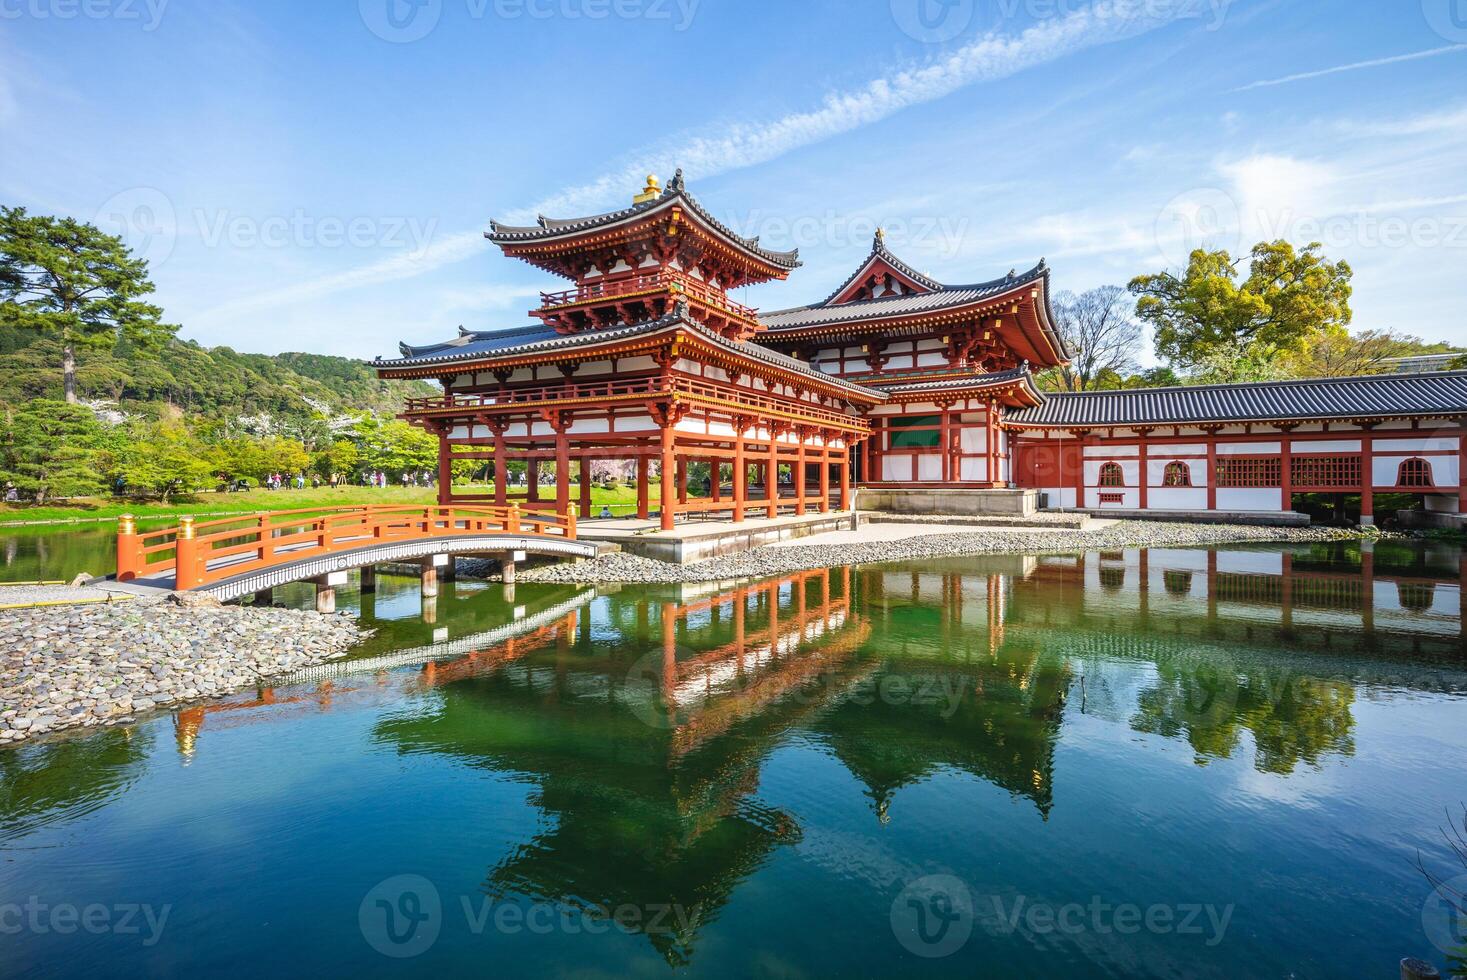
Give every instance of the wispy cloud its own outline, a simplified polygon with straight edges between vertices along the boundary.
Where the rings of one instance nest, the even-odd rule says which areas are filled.
[[[1447,54],[1467,52],[1467,45],[1457,44],[1405,54],[1351,63],[1308,72],[1294,74],[1274,79],[1256,81],[1231,90],[1233,92],[1242,92],[1261,88],[1282,85],[1352,71],[1424,59]]]
[[[385,258],[345,271],[301,282],[275,290],[260,292],[240,300],[231,301],[204,311],[200,318],[225,318],[269,308],[313,300],[354,288],[411,278],[471,257],[486,247],[482,231],[467,231],[442,237],[422,248]]]
[[[909,107],[935,100],[972,84],[1000,79],[1086,49],[1134,37],[1170,23],[1177,15],[1138,16],[1125,5],[1096,4],[1032,27],[1015,36],[988,34],[933,62],[896,69],[859,87],[829,94],[819,107],[758,123],[720,127],[703,134],[683,134],[627,159],[623,165],[588,182],[559,191],[530,208],[504,216],[511,221],[532,220],[536,213],[583,212],[621,197],[648,172],[667,172],[681,166],[689,176],[703,178],[763,163],[798,149],[879,121]],[[208,311],[207,316],[228,316],[317,298],[358,287],[421,275],[472,256],[484,244],[478,232],[467,232],[440,240],[427,249],[256,295]]]
[[[648,172],[666,172],[680,165],[689,176],[703,178],[765,162],[801,148],[879,121],[909,107],[933,101],[976,83],[997,80],[1085,49],[1134,37],[1171,22],[1175,15],[1137,16],[1129,5],[1090,4],[1069,15],[1042,22],[1014,36],[988,34],[939,59],[919,67],[905,67],[869,81],[864,86],[830,94],[819,107],[757,124],[719,127],[714,135],[678,136],[637,155],[621,167],[584,184],[558,192],[510,218],[521,221],[538,213],[552,214],[582,211],[623,195]]]

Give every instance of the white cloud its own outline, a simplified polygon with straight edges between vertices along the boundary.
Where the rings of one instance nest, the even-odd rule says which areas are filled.
[[[1274,79],[1256,81],[1230,91],[1240,92],[1292,83],[1340,73],[1434,57],[1446,54],[1467,52],[1467,45],[1450,45],[1437,48],[1400,55],[1345,64],[1308,72],[1294,74]]]
[[[1237,205],[1244,233],[1249,239],[1287,237],[1282,231],[1302,216],[1319,216],[1333,213],[1335,209],[1329,202],[1340,176],[1334,166],[1284,155],[1264,153],[1220,164],[1218,170],[1230,185],[1230,192]]]

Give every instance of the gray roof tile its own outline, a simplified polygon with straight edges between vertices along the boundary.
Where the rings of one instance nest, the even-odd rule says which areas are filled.
[[[1467,414],[1467,371],[1406,375],[1388,375],[1114,391],[1048,394],[1040,406],[1010,413],[1005,420],[1018,425],[1051,426],[1113,426],[1120,425],[1348,418],[1374,418],[1434,414]]]
[[[680,168],[659,196],[650,200],[611,212],[571,219],[554,219],[539,215],[537,225],[515,226],[491,221],[491,229],[484,237],[497,244],[503,244],[550,239],[563,235],[616,224],[667,207],[677,200],[694,212],[720,236],[782,268],[791,269],[799,266],[798,250],[783,251],[768,249],[760,245],[758,236],[750,238],[739,235],[716,218],[686,190]]]

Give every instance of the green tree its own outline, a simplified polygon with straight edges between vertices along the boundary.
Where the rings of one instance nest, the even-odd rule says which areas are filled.
[[[60,342],[64,397],[68,403],[76,403],[76,353],[79,348],[106,348],[122,340],[145,349],[157,348],[176,332],[176,327],[161,323],[162,309],[142,300],[155,289],[148,278],[146,261],[132,256],[121,239],[75,219],[28,215],[24,208],[0,207],[0,320],[21,329],[56,338]]]
[[[338,439],[325,449],[316,454],[314,467],[316,472],[328,478],[333,474],[341,474],[348,477],[357,466],[360,454],[355,444],[346,439]]]
[[[215,472],[214,460],[188,429],[179,421],[167,421],[140,427],[121,455],[118,472],[129,487],[157,495],[165,503],[174,495],[191,493],[211,482]]]
[[[59,401],[41,399],[29,402],[11,414],[7,420],[3,460],[3,479],[41,503],[52,497],[79,496],[94,493],[103,487],[104,475],[99,468],[98,452],[104,440],[101,426],[88,408]]]
[[[1234,356],[1241,350],[1264,359],[1300,351],[1323,331],[1350,323],[1351,268],[1344,262],[1329,263],[1319,252],[1321,244],[1313,243],[1298,252],[1286,240],[1255,245],[1247,276],[1240,279],[1240,262],[1225,251],[1194,250],[1184,273],[1180,277],[1170,272],[1138,276],[1128,286],[1137,299],[1136,314],[1153,327],[1157,355],[1189,371],[1221,355]]]
[[[430,470],[436,467],[438,446],[437,439],[418,428],[396,419],[383,420],[375,416],[364,416],[354,428],[359,448],[361,464],[372,470],[380,470],[395,475],[410,471]]]

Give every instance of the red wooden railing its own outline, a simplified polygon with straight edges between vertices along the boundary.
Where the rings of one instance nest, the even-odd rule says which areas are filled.
[[[721,401],[750,409],[757,414],[769,412],[803,415],[847,429],[865,431],[870,427],[866,420],[803,402],[794,402],[694,378],[678,376],[669,379],[650,376],[632,379],[566,383],[532,388],[507,389],[501,394],[451,395],[409,398],[404,415],[428,414],[441,415],[515,405],[533,404],[583,399],[654,396],[676,393]]]
[[[178,526],[139,534],[134,518],[125,515],[118,523],[117,576],[119,582],[174,573],[175,589],[186,590],[240,574],[321,555],[357,549],[379,543],[501,532],[514,535],[576,539],[575,513],[559,514],[552,511],[530,510],[511,506],[427,506],[371,505],[351,507],[263,512],[202,522],[185,517]]]
[[[543,308],[551,308],[601,300],[612,300],[676,285],[690,299],[718,307],[757,323],[757,310],[728,298],[724,291],[671,270],[661,270],[652,273],[581,286],[563,291],[541,293]]]

